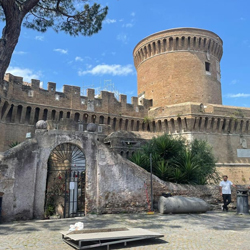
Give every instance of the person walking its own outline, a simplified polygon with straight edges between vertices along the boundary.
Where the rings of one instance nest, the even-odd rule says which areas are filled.
[[[231,186],[236,187],[232,182],[228,180],[228,176],[227,175],[223,175],[223,181],[221,181],[219,187],[220,185],[219,189],[220,191],[220,195],[222,195],[224,204],[222,207],[223,211],[228,211],[228,207],[227,207],[231,202]]]

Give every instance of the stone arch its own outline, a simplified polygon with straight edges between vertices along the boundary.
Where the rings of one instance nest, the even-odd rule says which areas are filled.
[[[139,130],[140,126],[140,122],[138,121],[137,120],[136,125],[135,131],[139,131],[140,129]]]
[[[114,118],[113,117],[113,121],[112,128],[115,132],[116,130],[116,120],[118,119]]]
[[[157,54],[156,53],[156,45],[154,41],[152,45],[153,49],[153,55]]]
[[[26,109],[25,119],[25,123],[27,123],[27,125],[30,121],[31,114],[31,110],[32,110],[30,106],[29,105]]]
[[[111,123],[111,118],[109,116],[107,120],[107,125],[110,125]]]
[[[14,105],[12,103],[11,106],[6,116],[5,121],[7,122],[11,122],[12,121],[12,117]]]
[[[142,131],[145,131],[145,122],[143,120],[142,125]]]
[[[43,118],[42,118],[45,122],[47,120],[48,116],[48,109],[44,109],[43,114]]]
[[[171,37],[169,38],[168,47],[169,47],[168,50],[171,51],[173,50],[173,37]]]
[[[123,120],[121,117],[119,120],[119,130],[122,130]]]
[[[170,120],[170,126],[171,130],[170,131],[171,133],[175,133],[175,122],[173,118],[171,119]]]
[[[92,123],[96,123],[96,115],[92,115],[91,120]]]
[[[179,41],[179,37],[176,37],[175,40],[175,50],[179,50],[179,44],[180,46]]]
[[[131,128],[130,126],[131,131],[134,131],[134,120],[131,120]]]
[[[128,122],[129,122],[127,118],[125,121],[125,131],[129,130],[128,129]]]
[[[80,115],[77,111],[74,115],[74,120],[75,122],[79,122],[80,118]]]
[[[35,123],[39,120],[40,108],[38,107],[35,108],[34,122]]]
[[[196,50],[197,44],[197,38],[195,37],[193,37],[193,49]]]
[[[164,124],[165,130],[164,128],[165,133],[169,133],[169,129],[168,120],[166,119],[164,120]]]
[[[47,167],[46,190],[44,208],[46,217],[52,212],[58,214],[62,217],[66,217],[79,216],[85,214],[85,183],[86,161],[85,153],[79,145],[69,142],[63,142],[65,143],[60,143],[50,151],[47,162]]]
[[[9,105],[10,104],[6,101],[5,100],[3,107],[2,108],[1,115],[1,119],[2,119]]]
[[[17,109],[17,113],[16,120],[19,124],[21,121],[22,114],[23,108],[23,106],[22,105],[18,105]]]
[[[161,41],[159,39],[157,42],[158,52],[157,50],[158,53],[156,54],[160,54],[161,52]]]
[[[100,116],[99,119],[99,124],[104,124],[104,116]]]
[[[152,132],[156,132],[156,125],[155,121],[152,121]]]
[[[162,124],[161,120],[158,120],[157,125],[157,131],[160,132],[162,131]]]
[[[88,114],[84,113],[86,114],[83,114],[83,123],[86,123],[84,124],[88,123]]]
[[[166,52],[167,50],[167,41],[164,37],[163,42],[163,52]]]

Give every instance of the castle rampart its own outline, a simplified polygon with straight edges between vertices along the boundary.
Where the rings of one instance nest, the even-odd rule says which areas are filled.
[[[127,95],[120,95],[119,101],[114,97],[114,93],[102,90],[100,96],[95,96],[95,89],[87,89],[87,96],[81,96],[80,91],[80,87],[65,85],[63,87],[63,92],[56,91],[56,84],[49,81],[47,90],[40,88],[40,80],[31,80],[31,83],[25,83],[22,78],[7,74],[3,85],[0,90],[0,121],[1,131],[5,131],[3,137],[5,137],[0,144],[0,151],[8,148],[7,145],[14,141],[24,141],[26,132],[34,132],[34,124],[39,120],[47,120],[58,121],[64,118],[70,118],[76,122],[104,124],[110,127],[114,131],[123,129],[129,131],[139,131],[142,126],[144,119],[147,115],[148,109],[151,105],[151,101],[143,99],[140,106],[138,104],[138,97],[131,97],[131,104],[127,102]]]

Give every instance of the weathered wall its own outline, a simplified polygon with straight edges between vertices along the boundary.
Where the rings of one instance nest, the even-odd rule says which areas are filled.
[[[135,212],[146,211],[148,207],[146,195],[146,189],[150,194],[150,175],[148,172],[117,154],[111,151],[105,145],[98,141],[96,133],[86,132],[70,132],[54,130],[50,131],[42,129],[36,131],[35,138],[27,140],[21,144],[5,152],[0,161],[0,192],[4,192],[3,201],[3,216],[4,220],[43,218],[44,214],[44,208],[47,172],[47,162],[50,154],[55,147],[62,143],[72,143],[80,147],[86,155],[86,162],[85,213],[102,213]],[[217,186],[196,186],[180,185],[164,182],[153,175],[154,200],[157,201],[162,192],[170,192],[174,195],[180,195],[200,197],[212,204],[217,204],[221,199]]]
[[[30,139],[15,147],[5,152],[4,157],[0,159],[0,190],[4,193],[2,207],[2,215],[5,220],[20,219],[27,219],[33,217],[34,208],[33,204],[34,204],[36,173],[37,156],[36,152],[38,145],[36,139]]]

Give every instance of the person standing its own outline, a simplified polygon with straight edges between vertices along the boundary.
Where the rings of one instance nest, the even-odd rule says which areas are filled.
[[[228,180],[228,176],[227,175],[223,175],[223,181],[220,182],[220,188],[219,186],[220,194],[221,196],[222,194],[224,204],[223,207],[223,211],[228,211],[228,207],[227,207],[231,202],[231,186],[236,187],[232,182]]]

